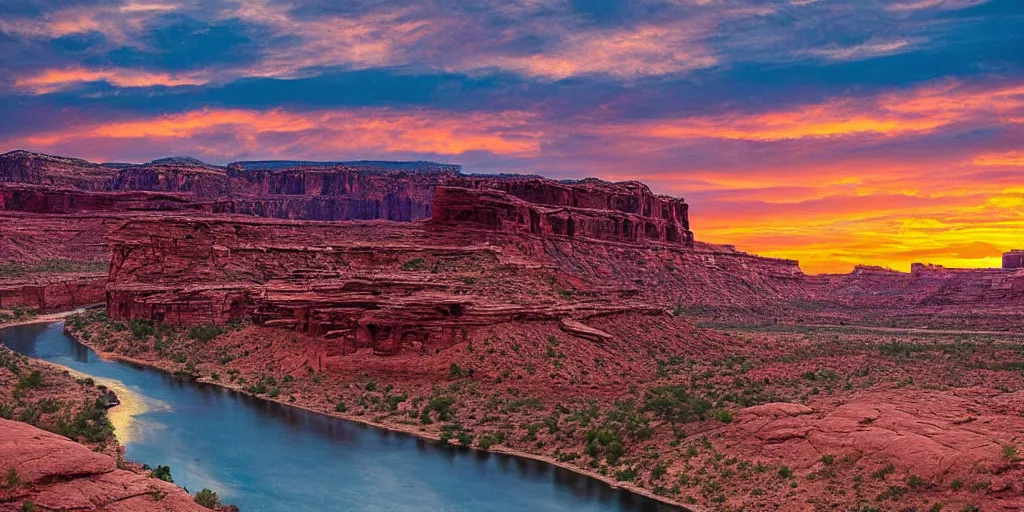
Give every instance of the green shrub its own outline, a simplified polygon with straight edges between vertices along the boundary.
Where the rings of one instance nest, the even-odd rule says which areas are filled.
[[[218,495],[210,489],[205,488],[195,494],[194,499],[195,503],[209,509],[217,509],[221,507]]]
[[[1002,454],[1005,459],[1011,462],[1017,461],[1019,457],[1018,456],[1018,450],[1016,446],[1011,444],[1006,444],[1002,446]]]
[[[658,462],[652,470],[651,475],[651,480],[658,480],[662,478],[667,472],[668,465],[663,462]]]
[[[489,450],[494,445],[503,443],[506,435],[500,431],[495,433],[485,433],[479,436],[477,443],[480,449]]]
[[[898,486],[889,486],[886,490],[878,496],[878,501],[883,501],[889,499],[896,501],[900,499],[908,493],[908,489],[906,487]]]
[[[401,270],[406,271],[415,271],[422,270],[425,266],[425,262],[424,258],[416,258],[406,262],[401,265]]]
[[[215,325],[205,325],[201,326],[195,326],[191,328],[188,334],[189,338],[200,341],[204,343],[208,342],[214,338],[224,333],[223,329]]]
[[[129,328],[135,338],[140,340],[153,335],[156,331],[151,323],[145,320],[138,319],[134,319],[129,322]]]
[[[471,446],[473,442],[474,438],[474,434],[464,431],[457,433],[457,439],[459,443],[463,446]]]
[[[87,400],[79,412],[73,419],[65,415],[57,419],[55,427],[55,432],[77,441],[84,439],[87,442],[97,443],[106,441],[114,436],[114,428],[106,414],[106,399],[99,398],[90,404]]]
[[[150,474],[150,477],[165,481],[166,482],[172,483],[174,482],[172,477],[170,468],[167,466],[158,465]]]
[[[649,388],[645,394],[643,410],[652,412],[667,421],[676,422],[689,422],[703,419],[713,405],[708,401],[691,395],[680,385],[669,385],[668,386]]]
[[[915,490],[921,488],[928,486],[929,482],[923,478],[917,475],[909,475],[906,479],[905,484],[910,488]]]
[[[449,378],[453,379],[457,379],[462,378],[468,376],[468,371],[462,368],[456,363],[452,362],[449,368]]]
[[[22,482],[18,473],[16,469],[12,465],[8,470],[5,481],[3,487],[9,490],[14,489],[20,486]]]
[[[876,480],[884,480],[887,476],[895,471],[895,466],[890,463],[884,467],[874,472],[871,476]]]
[[[449,421],[453,415],[453,410],[452,408],[455,402],[455,398],[448,396],[435,396],[430,398],[427,406],[423,412],[429,414],[430,411],[434,411],[440,421]]]
[[[716,411],[713,415],[714,419],[715,419],[723,423],[731,423],[733,420],[733,416],[729,411],[722,409]]]
[[[778,473],[781,478],[788,479],[792,477],[793,473],[792,469],[784,465],[779,468]]]
[[[21,378],[16,386],[17,389],[37,389],[43,387],[43,379],[40,371],[36,370]]]
[[[634,481],[636,477],[636,470],[631,467],[620,471],[617,471],[614,476],[617,481]]]

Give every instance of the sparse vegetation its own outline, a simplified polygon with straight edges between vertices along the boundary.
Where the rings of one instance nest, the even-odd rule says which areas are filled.
[[[167,466],[159,465],[150,473],[150,477],[154,478],[168,482],[173,483],[174,481],[171,475],[171,469]]]
[[[215,510],[221,507],[220,501],[217,493],[207,488],[205,488],[194,495],[194,502],[206,508]]]

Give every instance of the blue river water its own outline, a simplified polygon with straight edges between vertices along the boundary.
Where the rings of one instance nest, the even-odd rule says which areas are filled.
[[[516,512],[520,511],[627,512],[664,512],[680,510],[549,464],[511,456],[446,447],[408,435],[390,432],[262,400],[213,386],[176,378],[164,372],[120,362],[102,360],[91,350],[63,333],[63,323],[18,325],[0,330],[0,342],[17,352],[61,365],[113,384],[126,405],[135,404],[128,422],[114,422],[128,458],[141,463],[170,466],[175,482],[195,492],[205,486],[216,490],[223,502],[237,504],[243,512],[272,511],[432,512]]]

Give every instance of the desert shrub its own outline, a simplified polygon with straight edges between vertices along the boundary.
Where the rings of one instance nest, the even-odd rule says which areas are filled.
[[[404,271],[415,271],[422,270],[425,266],[425,262],[424,258],[414,258],[402,264],[400,268]]]
[[[36,370],[20,379],[16,386],[17,389],[37,389],[43,387],[43,379],[40,371]]]
[[[156,330],[150,322],[139,319],[134,319],[129,322],[129,329],[135,338],[140,340],[155,334]]]
[[[635,480],[636,476],[636,470],[631,467],[615,472],[615,479],[619,481],[631,481]]]
[[[406,392],[394,395],[386,395],[385,400],[386,406],[388,411],[397,411],[399,404],[407,400],[408,396]]]
[[[449,378],[456,379],[462,378],[468,376],[468,371],[464,369],[454,362],[451,362],[449,369]]]
[[[478,446],[482,449],[487,450],[492,446],[504,442],[505,434],[501,432],[496,432],[494,433],[485,433],[480,435],[477,441]]]
[[[22,484],[21,479],[16,469],[12,466],[13,467],[9,467],[4,483],[3,488],[10,490],[16,488]]]
[[[689,422],[703,419],[712,406],[710,402],[690,394],[680,385],[669,385],[668,386],[649,388],[645,394],[643,410],[652,412],[667,421],[676,422]]]
[[[658,480],[662,478],[667,472],[668,467],[666,463],[662,462],[658,462],[654,467],[651,472],[651,480]]]
[[[900,499],[908,493],[908,489],[906,487],[898,486],[890,486],[878,496],[878,501],[883,501],[889,499],[896,501]]]
[[[166,482],[173,483],[173,479],[171,475],[171,469],[167,466],[158,465],[150,474],[150,477],[159,479]]]
[[[440,421],[450,421],[454,413],[453,408],[455,401],[455,397],[445,396],[432,396],[424,410],[424,414],[429,414],[430,410],[436,413],[437,417]]]
[[[223,329],[215,325],[203,325],[201,326],[195,326],[190,329],[188,335],[189,338],[205,343],[224,333]]]
[[[895,471],[895,466],[890,463],[884,467],[874,472],[871,476],[876,480],[884,480],[887,476]]]
[[[726,410],[722,409],[717,411],[713,414],[713,418],[723,423],[730,423],[733,421],[733,417],[731,413]]]
[[[1006,444],[1002,446],[1002,454],[1005,459],[1011,462],[1018,460],[1018,450],[1016,446],[1011,444]]]
[[[608,428],[595,428],[587,431],[585,435],[585,451],[595,459],[603,455],[608,463],[613,465],[618,462],[625,450],[619,433]]]
[[[74,418],[70,418],[66,415],[58,418],[55,427],[55,432],[73,440],[84,440],[88,442],[103,442],[113,437],[114,429],[105,412],[105,400],[101,398],[91,403],[87,401],[79,412]]]
[[[209,509],[219,509],[221,506],[217,493],[207,488],[205,488],[195,494],[194,499],[195,503]]]

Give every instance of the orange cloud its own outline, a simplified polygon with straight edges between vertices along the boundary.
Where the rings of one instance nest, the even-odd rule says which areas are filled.
[[[1004,153],[984,154],[976,156],[973,161],[974,164],[980,166],[999,166],[1024,167],[1024,151],[1010,151]]]
[[[15,87],[28,89],[37,94],[43,94],[55,91],[70,85],[88,82],[103,81],[118,87],[135,87],[201,85],[211,81],[200,74],[173,75],[168,73],[156,73],[134,70],[113,68],[107,69],[89,69],[78,67],[63,69],[50,69],[35,75],[16,79]]]
[[[259,153],[264,154],[285,153],[297,144],[334,154],[370,151],[382,153],[401,152],[454,155],[472,151],[486,151],[494,154],[528,156],[538,153],[542,133],[528,126],[532,116],[521,112],[452,114],[432,111],[399,112],[383,109],[334,110],[307,112],[290,112],[280,109],[265,111],[234,109],[205,109],[178,114],[76,127],[63,132],[34,135],[19,141],[7,141],[9,146],[60,147],[84,140],[140,140],[155,141],[170,139],[181,141],[192,147],[209,148],[212,140],[227,140],[224,146],[213,148],[219,154]]]
[[[608,134],[637,135],[670,139],[687,139],[710,138],[758,141],[774,141],[809,138],[832,138],[857,135],[895,136],[910,133],[927,133],[954,123],[971,121],[1012,123],[1019,122],[1019,116],[1024,110],[1024,84],[980,90],[965,89],[959,84],[951,82],[935,86],[923,87],[912,91],[889,94],[858,100],[840,99],[790,110],[755,114],[727,114],[715,116],[704,116],[646,122],[636,126],[617,126],[596,128]]]

